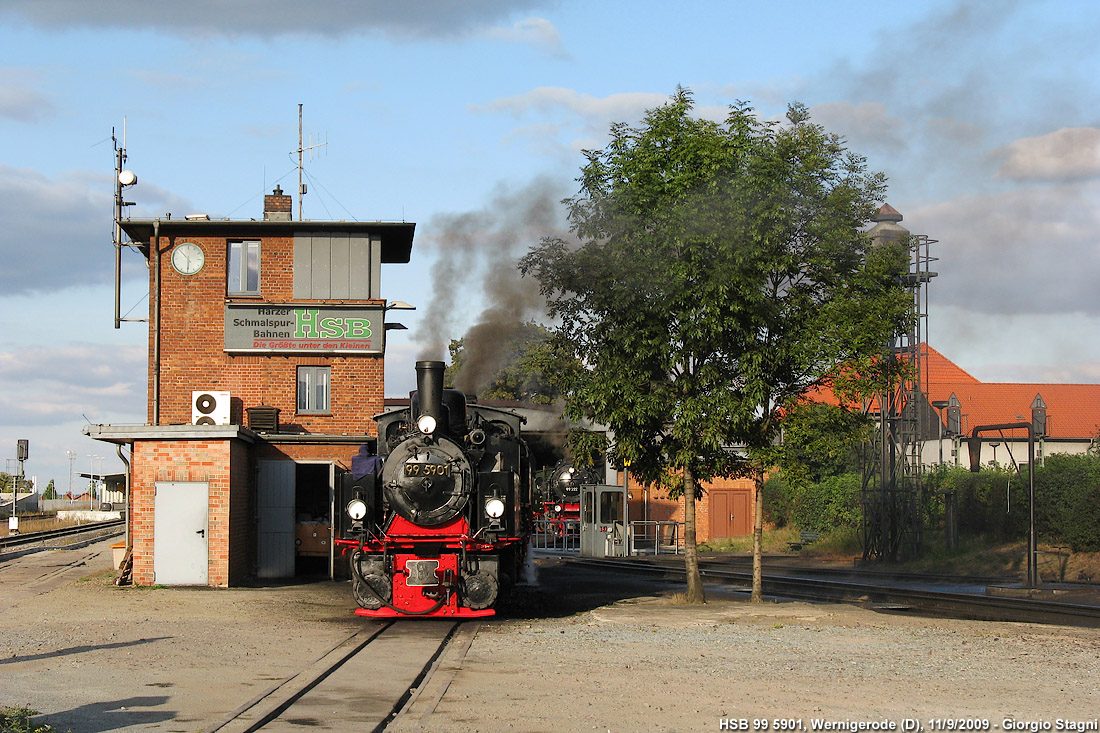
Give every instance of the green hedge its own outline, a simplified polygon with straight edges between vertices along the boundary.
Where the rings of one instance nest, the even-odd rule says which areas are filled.
[[[1086,454],[1076,455],[1056,454],[1047,458],[1044,466],[1036,466],[1035,478],[1036,532],[1039,541],[1070,546],[1075,551],[1100,551],[1100,457]],[[962,535],[986,535],[998,541],[1020,540],[1027,536],[1029,517],[1027,471],[1020,476],[1010,469],[984,469],[978,473],[957,468],[930,475],[929,486],[933,494],[946,489],[956,492],[959,517],[959,530]]]
[[[943,524],[943,491],[955,492],[960,536],[985,536],[994,541],[1011,542],[1026,539],[1029,522],[1027,471],[1021,476],[1008,467],[994,469],[987,467],[976,474],[962,468],[951,468],[926,474],[923,511],[925,527],[933,530]],[[1089,454],[1075,455],[1057,454],[1046,458],[1045,465],[1035,467],[1036,533],[1040,542],[1068,546],[1078,552],[1100,551],[1100,456]],[[861,481],[859,474],[851,473],[823,477],[819,482],[792,486],[779,471],[764,484],[764,509],[766,521],[778,527],[790,524],[804,531],[829,532],[836,528],[859,528],[861,521],[860,495]]]

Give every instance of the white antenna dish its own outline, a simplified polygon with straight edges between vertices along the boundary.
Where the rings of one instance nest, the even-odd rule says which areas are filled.
[[[122,170],[118,175],[118,181],[123,186],[130,186],[135,185],[138,181],[136,174],[129,170]]]

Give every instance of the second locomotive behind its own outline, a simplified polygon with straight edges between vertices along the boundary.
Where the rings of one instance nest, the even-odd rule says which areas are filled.
[[[528,447],[521,437],[523,418],[510,412],[468,403],[463,392],[443,388],[444,362],[417,362],[417,390],[411,394],[409,408],[377,417],[380,470],[347,477],[341,488],[341,531],[336,543],[349,560],[354,595],[363,616],[420,616],[475,617],[492,615],[495,601],[515,582],[523,566],[531,524],[531,479]]]

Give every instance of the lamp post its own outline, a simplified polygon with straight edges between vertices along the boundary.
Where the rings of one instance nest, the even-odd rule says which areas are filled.
[[[70,503],[72,500],[72,486],[75,460],[77,456],[76,452],[72,450],[68,450],[66,453],[69,460],[69,469],[68,492]]]
[[[102,462],[103,458],[97,455],[88,454],[90,470],[89,471],[89,478],[90,482],[89,489],[89,511],[93,510],[93,497],[96,479],[95,465],[95,461],[99,461]]]
[[[10,516],[12,518],[16,517],[17,487],[16,483],[17,481],[15,470],[12,465],[17,462],[17,459],[10,459],[5,459],[5,468],[11,479],[12,505],[12,512]],[[10,530],[11,521],[9,518],[9,532]]]

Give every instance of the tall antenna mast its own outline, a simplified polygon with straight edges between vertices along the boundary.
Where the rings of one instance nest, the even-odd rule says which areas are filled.
[[[114,128],[112,128],[112,140],[115,152],[115,184],[113,242],[115,253],[115,281],[114,328],[119,329],[122,321],[147,319],[129,319],[121,317],[121,250],[123,246],[121,224],[122,212],[124,207],[132,206],[133,202],[124,201],[124,188],[135,185],[137,181],[136,175],[124,167],[127,159],[126,146],[126,119],[124,115],[123,124],[123,136],[121,148],[118,143]]]
[[[305,191],[302,180],[303,164],[303,154],[304,150],[303,143],[303,104],[299,103],[299,121],[298,130],[299,134],[298,159],[298,220],[302,221],[302,198]]]
[[[324,146],[328,142],[319,142],[315,145],[312,141],[312,135],[308,146],[303,145],[303,104],[299,103],[299,123],[298,127],[299,137],[299,145],[296,151],[298,156],[298,221],[302,220],[302,197],[307,191],[307,186],[302,182],[303,168],[303,155],[306,150],[311,151],[311,160],[312,158],[312,150]]]

